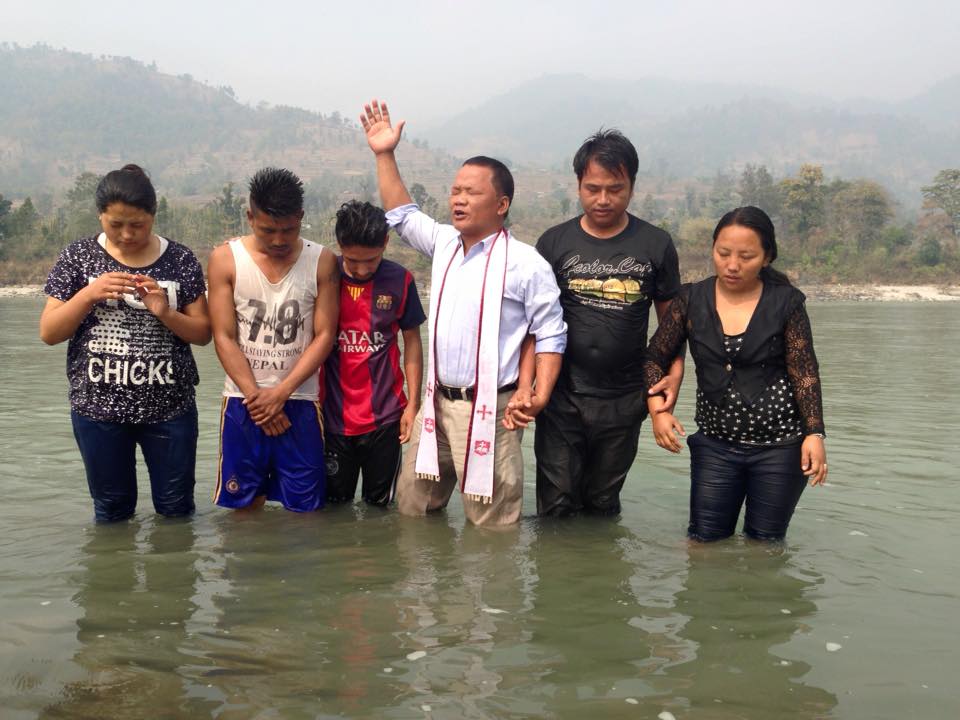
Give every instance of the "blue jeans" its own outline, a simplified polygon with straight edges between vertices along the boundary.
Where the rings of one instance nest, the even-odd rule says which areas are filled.
[[[755,539],[780,541],[785,535],[792,515],[807,482],[801,467],[801,442],[780,446],[748,446],[731,443],[708,436],[699,431],[688,437],[687,444],[691,454],[691,484],[689,536],[700,541],[712,541],[728,537],[734,533],[741,508],[746,501],[744,534]]]
[[[137,500],[136,445],[140,446],[149,473],[153,504],[157,513],[170,517],[187,516],[194,512],[195,463],[198,432],[197,412],[195,407],[178,417],[164,422],[144,424],[119,423],[99,421],[71,412],[74,433],[85,467],[89,489],[94,505],[95,517],[98,522],[114,522],[128,519],[134,514]]]

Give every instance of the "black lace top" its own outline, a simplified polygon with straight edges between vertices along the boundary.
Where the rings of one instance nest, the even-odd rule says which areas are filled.
[[[790,315],[784,329],[786,374],[776,379],[764,389],[759,398],[751,405],[744,403],[735,385],[731,384],[725,404],[719,405],[710,401],[698,387],[695,422],[705,434],[730,442],[750,444],[777,444],[790,442],[812,433],[824,433],[824,428],[818,363],[814,351],[810,324],[804,305],[800,302]],[[687,319],[689,290],[685,288],[673,301],[648,346],[645,378],[649,386],[660,380],[688,336],[690,325]],[[743,342],[743,335],[724,335],[724,349],[730,360],[735,359]]]

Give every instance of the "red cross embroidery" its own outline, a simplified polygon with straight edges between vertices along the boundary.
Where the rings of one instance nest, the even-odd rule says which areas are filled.
[[[480,414],[483,421],[487,414],[493,414],[493,411],[487,410],[485,403],[481,408],[476,414]]]

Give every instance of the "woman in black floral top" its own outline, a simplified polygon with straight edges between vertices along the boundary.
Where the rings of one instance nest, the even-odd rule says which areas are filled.
[[[755,539],[782,540],[805,484],[823,484],[827,474],[820,379],[804,297],[783,274],[770,267],[777,254],[774,226],[761,209],[749,206],[726,213],[714,230],[713,259],[717,276],[682,287],[649,344],[645,373],[648,386],[658,382],[686,340],[696,365],[697,383],[696,421],[700,429],[688,439],[691,455],[690,537],[704,542],[732,536],[742,506],[746,500],[744,534]],[[652,396],[648,402],[657,445],[679,453],[684,429],[671,413],[663,411],[664,397]]]
[[[199,377],[189,344],[207,344],[211,338],[202,267],[187,247],[152,233],[157,204],[155,191],[144,171],[134,164],[106,174],[97,187],[96,200],[103,232],[72,243],[63,250],[46,283],[47,302],[40,319],[40,337],[51,346],[68,339],[67,370],[73,427],[84,464],[97,522],[124,521],[134,514],[137,497],[135,450],[139,444],[149,471],[154,508],[162,515],[179,516],[192,514],[197,430],[195,388]]]

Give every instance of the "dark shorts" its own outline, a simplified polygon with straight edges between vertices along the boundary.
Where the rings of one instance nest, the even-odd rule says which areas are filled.
[[[153,504],[157,513],[171,517],[190,515],[194,510],[195,461],[198,431],[197,414],[195,407],[179,417],[158,423],[136,424],[99,421],[71,412],[74,433],[84,464],[90,493],[94,504],[95,518],[99,523],[124,520],[134,515],[137,502],[136,447],[140,446],[149,474]]]
[[[687,439],[691,460],[691,484],[689,537],[703,541],[711,541],[726,538],[734,533],[741,508],[746,503],[743,532],[749,537],[762,540],[779,540],[784,537],[793,513],[807,482],[801,467],[801,443],[773,446],[744,446],[723,441],[698,431]]]
[[[359,477],[362,473],[362,497],[365,502],[372,505],[384,506],[393,500],[401,461],[401,444],[399,440],[399,421],[385,426],[369,433],[353,436],[330,434],[326,439],[327,496],[329,502],[348,502],[354,499]]]
[[[219,467],[214,502],[219,506],[236,509],[247,507],[259,496],[266,496],[267,500],[280,501],[287,510],[305,512],[316,510],[323,506],[326,497],[323,432],[320,403],[308,400],[288,400],[283,409],[292,426],[280,436],[269,437],[252,421],[240,397],[224,398],[221,414],[221,437]]]

